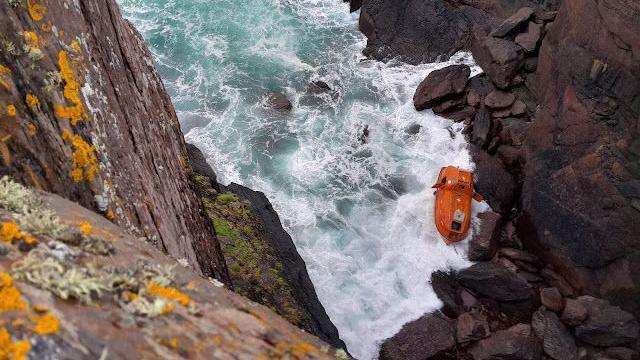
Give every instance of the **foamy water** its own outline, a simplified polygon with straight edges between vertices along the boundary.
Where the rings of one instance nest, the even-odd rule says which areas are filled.
[[[468,266],[464,246],[448,247],[440,240],[433,222],[433,185],[441,166],[450,165],[473,168],[460,125],[425,112],[417,113],[413,107],[412,96],[419,82],[432,70],[454,63],[466,63],[479,73],[469,54],[459,53],[448,62],[415,66],[392,62],[387,64],[361,60],[365,39],[357,30],[357,14],[348,14],[348,7],[337,0],[260,0],[245,2],[235,0],[179,1],[120,0],[126,16],[134,22],[148,42],[179,115],[187,140],[201,147],[223,183],[237,182],[267,193],[305,261],[319,297],[352,354],[361,359],[376,359],[380,341],[396,333],[402,325],[441,305],[428,282],[434,270]],[[295,103],[292,113],[284,114],[264,109],[263,95],[269,91],[283,92]],[[335,92],[310,98],[305,89],[310,80],[324,80]],[[370,130],[369,142],[362,145],[358,139],[365,124]],[[409,135],[405,130],[415,123],[422,127],[418,135]],[[486,211],[486,206],[477,206],[474,211]],[[474,229],[478,226],[478,218],[473,216]]]

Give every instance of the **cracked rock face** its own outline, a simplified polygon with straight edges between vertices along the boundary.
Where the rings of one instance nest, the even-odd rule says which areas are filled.
[[[177,258],[185,258],[202,273],[228,282],[228,276],[212,226],[202,215],[202,205],[189,186],[188,177],[189,168],[183,137],[173,108],[142,39],[129,22],[122,18],[115,1],[32,0],[19,2],[1,1],[0,6],[0,137],[0,173],[8,174],[25,184],[55,193],[96,210],[138,236],[145,237],[159,248]]]

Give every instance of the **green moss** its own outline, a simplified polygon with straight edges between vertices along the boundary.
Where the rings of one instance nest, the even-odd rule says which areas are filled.
[[[239,237],[239,233],[238,233],[236,228],[230,222],[223,218],[219,217],[214,217],[213,220],[215,229],[217,235],[222,236],[234,241],[237,241]]]
[[[233,202],[237,202],[239,201],[236,195],[232,193],[224,193],[217,196],[216,201],[220,203],[225,204]]]

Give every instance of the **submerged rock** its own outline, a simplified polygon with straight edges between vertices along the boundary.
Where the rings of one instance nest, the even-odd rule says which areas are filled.
[[[266,95],[266,101],[269,107],[275,110],[280,111],[290,111],[293,107],[291,103],[285,94],[281,93],[271,93]]]

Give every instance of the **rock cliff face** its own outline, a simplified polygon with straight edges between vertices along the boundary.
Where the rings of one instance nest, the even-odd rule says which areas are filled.
[[[595,0],[582,1],[565,0],[542,45],[538,69],[540,109],[527,136],[525,176],[522,199],[523,223],[522,236],[562,269],[572,285],[584,292],[604,297],[638,315],[640,311],[640,230],[640,24],[640,5],[637,1]]]
[[[228,282],[229,278],[213,228],[203,215],[202,203],[190,188],[188,178],[189,167],[184,142],[174,110],[140,36],[121,16],[115,1],[17,0],[0,2],[0,154],[0,173],[7,174],[28,185],[55,193],[98,211],[138,236],[143,237],[175,258],[186,258],[200,273]]]
[[[339,337],[338,331],[326,313],[316,294],[315,289],[307,272],[305,262],[298,253],[290,236],[283,228],[278,215],[264,194],[234,183],[224,187],[216,182],[216,175],[199,149],[191,144],[187,144],[189,159],[193,168],[198,191],[204,202],[207,213],[214,223],[229,270],[235,291],[270,308],[297,326],[319,337],[336,348],[346,349],[346,345]]]

